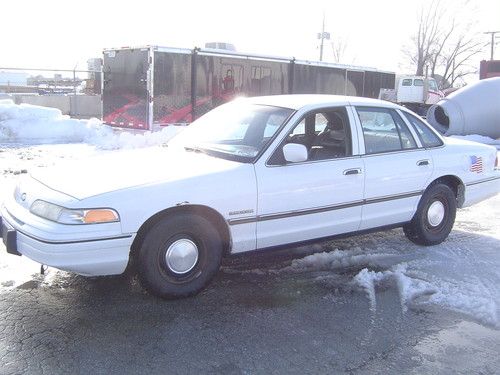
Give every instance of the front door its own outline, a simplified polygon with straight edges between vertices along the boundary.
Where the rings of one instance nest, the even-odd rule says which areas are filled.
[[[358,156],[356,132],[351,129],[352,117],[343,106],[313,111],[305,115],[283,140],[269,159],[256,164],[258,191],[257,248],[262,248],[326,237],[341,233],[355,231],[359,228],[361,216],[364,180],[362,159]],[[296,143],[304,145],[308,151],[308,161],[292,163],[284,161],[283,146],[288,143]]]

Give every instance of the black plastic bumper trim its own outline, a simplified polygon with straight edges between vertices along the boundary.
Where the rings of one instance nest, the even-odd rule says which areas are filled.
[[[22,234],[25,235],[25,236],[42,243],[58,245],[71,244],[81,243],[94,242],[110,240],[121,239],[131,238],[133,236],[131,235],[127,235],[112,237],[108,237],[92,239],[84,240],[62,241],[50,241],[44,240],[28,234],[24,232],[18,231]]]
[[[21,256],[22,254],[17,251],[17,231],[6,224],[3,223],[3,219],[4,218],[0,217],[0,236],[6,248],[6,251],[10,254]]]

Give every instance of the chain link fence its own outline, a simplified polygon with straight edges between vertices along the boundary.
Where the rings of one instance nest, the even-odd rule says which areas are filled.
[[[100,59],[96,59],[92,67],[89,61],[89,70],[48,69],[7,67],[0,67],[0,99],[10,98],[17,104],[25,103],[56,108],[60,109],[63,114],[81,118],[96,117],[101,117],[101,90],[102,76]]]

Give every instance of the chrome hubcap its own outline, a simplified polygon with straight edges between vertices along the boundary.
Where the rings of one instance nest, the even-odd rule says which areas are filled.
[[[441,224],[445,216],[445,208],[442,202],[438,201],[435,201],[430,205],[428,209],[427,216],[428,221],[431,226],[435,227]]]
[[[195,243],[188,239],[179,239],[170,245],[166,252],[165,257],[166,264],[169,270],[177,274],[184,274],[192,270],[196,264],[198,260],[198,249]]]

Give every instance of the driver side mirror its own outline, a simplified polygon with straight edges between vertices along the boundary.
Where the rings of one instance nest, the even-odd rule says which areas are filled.
[[[306,146],[302,144],[293,143],[289,143],[283,146],[283,154],[286,161],[289,162],[294,163],[307,161],[308,157],[308,152]]]

